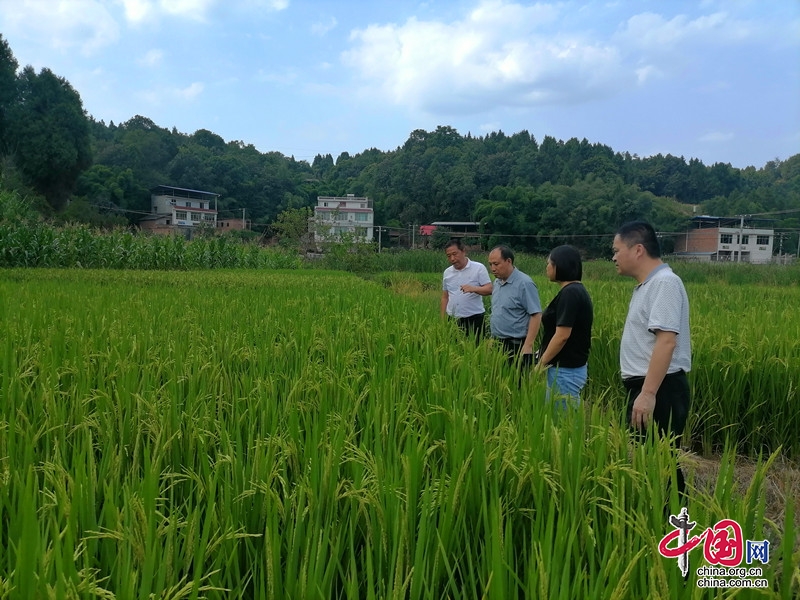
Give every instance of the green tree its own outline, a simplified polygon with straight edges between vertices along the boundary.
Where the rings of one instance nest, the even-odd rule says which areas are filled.
[[[279,243],[283,246],[296,248],[304,251],[306,247],[310,242],[309,221],[312,215],[311,209],[307,207],[300,208],[291,208],[283,211],[278,215],[276,221],[270,226],[278,239]]]
[[[15,225],[34,223],[38,215],[27,200],[23,198],[15,191],[7,191],[0,189],[0,223],[9,223]]]
[[[117,213],[109,212],[103,212],[83,198],[76,198],[56,217],[55,221],[60,224],[77,223],[84,223],[94,227],[108,230],[117,227],[123,227],[127,225],[128,221],[124,216]]]
[[[15,164],[29,185],[44,196],[52,207],[58,211],[64,207],[81,173],[91,165],[92,158],[88,120],[79,95],[65,79],[57,76],[48,69],[44,69],[37,75],[32,66],[26,66],[18,79],[18,96],[9,113],[9,137]]]
[[[18,65],[8,44],[0,33],[0,156],[5,155],[7,147],[6,141],[7,121],[7,114],[15,99],[16,91],[16,73]]]

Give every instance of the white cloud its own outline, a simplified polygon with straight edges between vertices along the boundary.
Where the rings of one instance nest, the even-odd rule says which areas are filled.
[[[194,82],[185,88],[175,90],[176,96],[191,101],[197,97],[203,92],[205,87],[202,83],[198,82]]]
[[[311,28],[311,30],[314,35],[323,36],[335,28],[339,24],[335,17],[331,17],[326,21],[314,23]]]
[[[137,61],[140,65],[147,67],[152,67],[157,66],[162,63],[164,56],[163,50],[157,49],[152,49],[145,54],[142,58]]]
[[[195,20],[205,20],[207,13],[217,2],[217,0],[159,0],[159,8],[163,13],[175,16],[183,17]]]
[[[698,88],[699,93],[709,94],[725,92],[731,89],[732,87],[731,83],[727,81],[717,80],[709,80],[703,85]]]
[[[697,141],[704,143],[715,143],[728,142],[734,139],[735,135],[731,132],[711,132],[706,134],[699,137]]]
[[[141,98],[151,105],[160,106],[169,103],[179,102],[183,104],[192,102],[205,90],[205,85],[200,82],[193,82],[188,86],[183,88],[173,87],[160,87],[155,90],[146,91],[139,94]]]
[[[772,42],[776,36],[782,38],[794,38],[797,43],[797,37],[792,35],[792,30],[797,28],[797,21],[778,22],[762,16],[748,18],[743,16],[737,16],[724,11],[718,11],[692,19],[686,15],[680,14],[669,19],[659,14],[648,12],[632,16],[625,22],[615,37],[616,41],[626,46],[657,54],[670,53],[676,51],[691,51],[702,46],[739,44],[746,41],[761,42]]]
[[[717,7],[736,12],[738,5],[715,1],[714,6],[691,7],[692,11],[705,10],[705,14],[675,14],[675,4],[663,5],[664,14],[645,12],[623,19],[615,31],[606,14],[609,8],[594,4],[555,3],[527,5],[518,0],[479,0],[479,5],[459,19],[439,21],[410,18],[403,23],[379,23],[351,31],[349,49],[341,54],[342,63],[353,71],[362,98],[389,102],[410,110],[450,116],[500,108],[577,104],[620,93],[635,86],[648,86],[659,80],[675,81],[710,68],[707,59],[714,50],[738,49],[776,37],[783,39],[797,30],[793,19],[783,23],[756,10],[753,16],[742,10],[733,14]]]
[[[208,21],[210,14],[215,7],[224,5],[248,13],[266,9],[275,12],[285,10],[289,5],[289,0],[240,0],[227,4],[222,0],[118,0],[123,6],[126,19],[132,23],[139,23],[156,19],[164,15],[198,21]]]
[[[651,81],[654,77],[658,77],[661,73],[659,69],[652,65],[646,65],[636,69],[637,80],[640,85],[647,83],[650,79]]]
[[[482,3],[462,20],[448,23],[410,19],[403,25],[373,25],[351,33],[352,48],[342,55],[343,62],[353,68],[364,81],[364,91],[373,94],[375,90],[396,104],[427,111],[474,112],[488,106],[519,106],[580,101],[585,98],[610,93],[623,76],[617,50],[609,45],[593,41],[580,34],[544,32],[559,16],[557,7],[539,4],[530,6],[496,0]]]
[[[288,68],[281,71],[268,72],[263,70],[259,70],[254,79],[259,82],[270,83],[286,86],[293,84],[298,80],[298,73],[292,69]]]
[[[273,10],[278,11],[285,10],[289,5],[289,0],[270,0],[267,5]]]
[[[168,15],[186,18],[199,21],[204,21],[208,13],[218,0],[121,0],[126,18],[129,22],[138,23],[156,18],[161,15]]]
[[[2,5],[4,28],[14,31],[17,35],[44,42],[57,49],[66,50],[78,49],[83,55],[91,55],[100,49],[117,41],[120,34],[118,25],[107,9],[104,2],[97,0],[19,0],[13,1],[3,0]]]
[[[749,27],[743,22],[732,19],[725,12],[718,12],[691,20],[685,15],[678,15],[669,20],[657,13],[642,13],[629,18],[618,35],[618,39],[628,45],[658,52],[670,50],[688,42],[716,40],[714,41],[728,41],[747,37],[750,32]]]
[[[153,3],[149,0],[122,0],[125,17],[129,22],[137,23],[145,20],[153,13],[154,9]]]

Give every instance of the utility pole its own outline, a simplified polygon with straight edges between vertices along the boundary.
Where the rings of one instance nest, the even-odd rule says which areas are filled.
[[[243,226],[242,228],[243,230],[247,229],[245,215],[246,208],[242,208],[242,222]]]
[[[374,228],[377,229],[378,233],[378,253],[382,252],[381,251],[382,243],[382,232],[383,228],[382,226],[378,226]]]
[[[737,258],[736,263],[741,262],[741,241],[743,233],[743,227],[744,215],[740,215],[740,225],[738,237],[737,242]]]
[[[412,249],[416,248],[415,247],[415,238],[416,228],[417,228],[416,224],[412,224]]]

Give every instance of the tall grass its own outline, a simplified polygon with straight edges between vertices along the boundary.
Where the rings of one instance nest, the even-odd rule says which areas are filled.
[[[0,374],[0,597],[241,598],[713,598],[717,593],[696,589],[694,574],[685,584],[674,562],[659,557],[656,544],[669,530],[663,506],[677,513],[678,499],[665,497],[665,481],[677,464],[662,440],[632,447],[627,431],[596,402],[555,422],[538,378],[519,380],[495,347],[465,342],[451,324],[438,320],[438,307],[343,273],[238,271],[190,272],[39,270],[0,271],[0,328],[3,350]],[[791,509],[787,509],[788,524],[772,522],[763,516],[763,464],[746,495],[733,494],[730,474],[723,468],[715,492],[692,491],[688,506],[693,520],[707,527],[723,517],[739,519],[749,539],[773,539],[776,550],[765,572],[772,585],[763,597],[786,598],[798,592],[797,550],[780,536],[793,535]]]

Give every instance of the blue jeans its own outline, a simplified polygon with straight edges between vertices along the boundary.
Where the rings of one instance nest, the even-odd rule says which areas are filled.
[[[569,368],[556,366],[552,366],[547,369],[547,383],[546,400],[550,401],[553,394],[554,407],[566,410],[568,400],[575,406],[580,405],[580,392],[586,383],[588,375],[587,365],[575,368]]]

